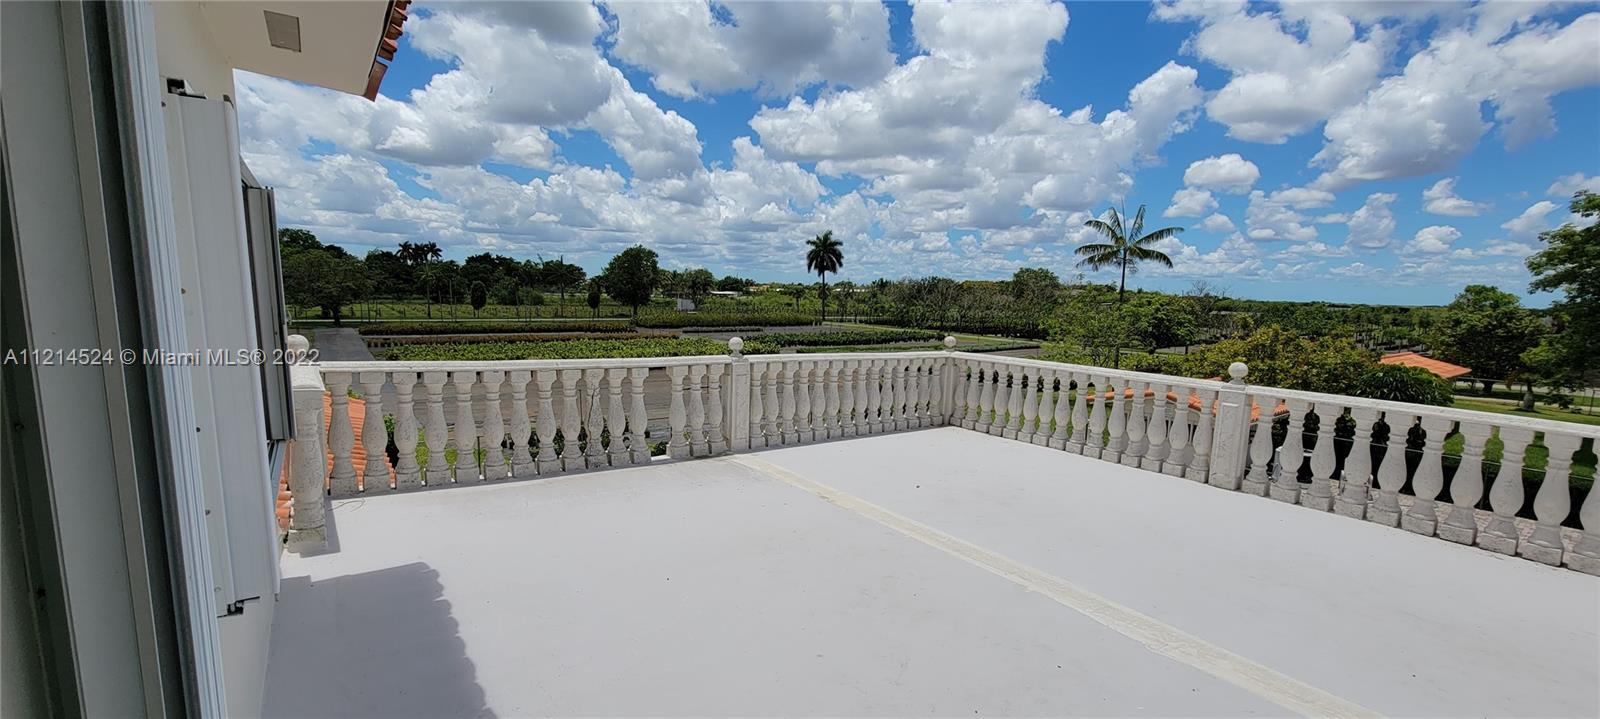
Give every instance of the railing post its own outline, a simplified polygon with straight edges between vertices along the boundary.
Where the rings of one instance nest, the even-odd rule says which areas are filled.
[[[729,376],[729,390],[726,397],[727,411],[725,420],[729,430],[730,451],[735,452],[748,451],[750,447],[750,413],[751,373],[749,360],[742,354],[743,340],[737,336],[728,341],[729,354],[732,359]]]
[[[307,361],[308,340],[300,335],[290,335],[287,344],[294,365],[290,369],[296,432],[292,442],[289,487],[292,497],[292,511],[286,548],[297,553],[318,550],[326,545],[325,510],[326,452],[324,442],[323,401],[325,390],[319,365]]]
[[[1249,369],[1244,362],[1233,362],[1228,369],[1232,378],[1227,387],[1218,391],[1216,413],[1210,457],[1208,483],[1231,490],[1238,489],[1246,465],[1250,422],[1251,405],[1244,379]],[[1263,420],[1270,410],[1263,410]],[[1207,407],[1202,407],[1203,412],[1211,410]]]

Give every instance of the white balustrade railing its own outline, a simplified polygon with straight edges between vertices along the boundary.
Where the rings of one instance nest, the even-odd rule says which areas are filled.
[[[1575,453],[1600,437],[1600,428],[1503,415],[1245,385],[1246,367],[1237,362],[1224,382],[950,351],[937,352],[741,355],[742,341],[733,339],[728,356],[484,362],[332,362],[294,367],[297,436],[290,483],[295,499],[290,538],[316,544],[322,533],[320,493],[338,497],[532,477],[647,463],[654,443],[664,445],[664,459],[677,460],[936,426],[947,424],[1488,549],[1600,575],[1600,493],[1590,492],[1578,515],[1582,530],[1569,549],[1561,530],[1573,508],[1568,486]],[[1525,505],[1524,466],[1532,446],[1548,454],[1533,500],[1533,522],[1516,518]]]

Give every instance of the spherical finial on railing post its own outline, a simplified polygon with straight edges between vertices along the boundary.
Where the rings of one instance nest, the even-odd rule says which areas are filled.
[[[957,341],[955,337],[947,335],[943,340],[943,345],[947,351],[953,351],[956,346]]]
[[[303,361],[307,357],[310,346],[309,340],[304,336],[300,334],[290,334],[286,339],[286,348],[289,358],[295,361]]]
[[[735,336],[728,341],[729,354],[734,357],[741,357],[744,344],[742,338]]]
[[[1230,384],[1242,385],[1245,384],[1244,379],[1248,372],[1248,366],[1243,362],[1234,362],[1229,365],[1228,371],[1231,378]]]

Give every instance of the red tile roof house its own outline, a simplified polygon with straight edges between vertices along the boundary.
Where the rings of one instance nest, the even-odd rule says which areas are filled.
[[[1458,378],[1470,375],[1471,369],[1439,360],[1411,351],[1405,351],[1385,355],[1379,358],[1380,364],[1405,366],[1422,368],[1448,381],[1452,381]]]

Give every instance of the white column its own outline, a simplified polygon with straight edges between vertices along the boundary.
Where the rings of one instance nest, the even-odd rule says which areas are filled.
[[[1175,385],[1172,389],[1174,397],[1172,404],[1172,416],[1168,436],[1169,451],[1160,469],[1163,473],[1173,476],[1183,477],[1186,472],[1190,450],[1190,427],[1193,420],[1193,411],[1189,403],[1190,389]]]
[[[1272,477],[1272,461],[1274,452],[1272,431],[1278,399],[1270,395],[1257,393],[1250,396],[1256,416],[1253,425],[1254,429],[1249,446],[1249,456],[1250,464],[1241,484],[1241,492],[1257,496],[1266,496]]]
[[[1052,431],[1045,441],[1046,446],[1059,450],[1067,449],[1071,416],[1071,373],[1061,372],[1051,372],[1044,385],[1044,391],[1053,395],[1051,410],[1053,421]],[[1059,389],[1053,389],[1052,384],[1059,384]]]
[[[670,430],[667,449],[668,456],[675,459],[687,458],[690,454],[690,447],[684,436],[686,420],[686,412],[684,398],[684,384],[687,368],[680,365],[667,368],[670,379],[670,399],[669,422]]]
[[[311,363],[291,366],[292,397],[296,434],[290,448],[289,485],[292,497],[292,504],[288,542],[291,551],[302,552],[320,549],[326,545],[326,506],[327,496],[323,420],[324,383],[319,368]]]
[[[706,425],[706,414],[702,388],[706,369],[704,365],[697,364],[688,367],[687,394],[689,401],[688,406],[687,429],[689,437],[690,452],[691,456],[704,456],[709,454],[709,438]]]
[[[1484,449],[1492,427],[1485,423],[1462,421],[1458,428],[1463,437],[1463,446],[1458,468],[1451,481],[1451,494],[1452,506],[1444,522],[1438,524],[1437,535],[1446,540],[1469,545],[1475,543],[1477,528],[1475,504],[1483,497],[1483,483],[1482,466]]]
[[[481,447],[484,453],[483,474],[486,479],[502,479],[507,477],[509,473],[502,446],[505,438],[505,433],[502,409],[501,390],[505,375],[504,371],[488,370],[482,373],[481,380],[484,390],[486,409],[484,415]]]
[[[332,457],[332,466],[329,478],[329,493],[336,497],[355,495],[358,490],[356,474],[353,463],[354,433],[348,409],[348,393],[351,382],[351,374],[347,372],[325,372],[324,377],[329,391],[330,403],[330,416],[328,434],[328,442]]]
[[[1147,448],[1145,405],[1147,401],[1147,384],[1142,381],[1128,382],[1132,391],[1128,401],[1128,417],[1126,429],[1127,441],[1120,462],[1126,466],[1139,467]]]
[[[1581,446],[1581,439],[1575,435],[1546,431],[1542,439],[1549,452],[1545,473],[1534,499],[1536,522],[1533,533],[1518,549],[1522,557],[1558,567],[1562,562],[1565,550],[1561,533],[1561,524],[1567,517],[1571,508],[1570,485],[1570,471],[1574,454]]]
[[[762,422],[763,432],[766,438],[767,446],[779,446],[782,442],[780,417],[781,413],[781,405],[778,394],[778,387],[781,380],[781,364],[777,362],[767,363],[767,367],[762,377],[764,414]]]
[[[1297,503],[1300,491],[1298,473],[1305,461],[1303,445],[1303,421],[1310,404],[1302,400],[1290,398],[1285,401],[1288,411],[1288,424],[1284,441],[1279,450],[1276,475],[1269,489],[1269,496],[1274,499],[1290,503]]]
[[[1214,427],[1205,428],[1210,441],[1206,444],[1209,466],[1205,482],[1229,490],[1238,490],[1243,476],[1248,453],[1247,441],[1251,415],[1251,404],[1245,383],[1248,367],[1242,362],[1233,362],[1228,369],[1231,379],[1227,385],[1216,393]],[[1212,406],[1208,394],[1204,406],[1208,408]],[[1213,412],[1207,411],[1203,415],[1210,416]]]
[[[994,416],[989,428],[989,434],[999,436],[1003,436],[1011,420],[1013,404],[1010,397],[1017,391],[1012,388],[1012,375],[1010,366],[1005,364],[996,365],[996,378],[994,404]]]
[[[1509,427],[1500,427],[1497,432],[1502,442],[1502,454],[1499,469],[1489,493],[1492,513],[1485,528],[1478,534],[1477,545],[1485,549],[1507,555],[1516,555],[1521,536],[1514,522],[1515,514],[1520,511],[1525,500],[1523,482],[1523,462],[1526,449],[1534,436],[1531,430]]]
[[[970,430],[976,429],[979,417],[980,398],[983,387],[981,370],[976,363],[964,362],[958,366],[958,376],[964,380],[964,405],[960,423],[963,428]]]
[[[843,361],[823,361],[818,369],[822,384],[819,394],[822,398],[823,408],[818,426],[818,433],[825,438],[837,438],[845,436],[845,423],[854,424],[854,418],[849,413],[853,411],[851,397],[851,385],[847,364]]]
[[[532,373],[526,370],[516,370],[507,373],[507,382],[510,388],[512,410],[510,428],[512,441],[511,476],[518,478],[526,478],[534,475],[535,469],[530,453],[529,438],[532,431],[528,404],[527,385],[532,381]]]
[[[749,413],[748,422],[749,448],[754,449],[765,448],[767,444],[765,432],[762,425],[765,417],[763,377],[768,370],[769,365],[765,362],[749,362],[750,372]]]
[[[873,371],[873,362],[866,360],[852,360],[842,364],[841,375],[843,382],[841,398],[841,414],[841,422],[843,426],[843,436],[853,436],[866,435],[871,432],[871,423],[869,419],[868,386],[876,381]]]
[[[426,481],[428,486],[442,486],[450,483],[450,466],[446,459],[446,453],[449,434],[443,403],[443,390],[448,378],[448,373],[444,371],[427,371],[422,374],[422,381],[427,392],[428,412],[426,427],[424,434],[428,449]]]
[[[1089,402],[1091,409],[1088,416],[1084,439],[1083,455],[1100,459],[1108,459],[1105,440],[1109,412],[1107,406],[1112,401],[1108,395],[1109,381],[1105,375],[1087,377],[1093,384],[1092,388],[1081,384],[1079,389],[1080,401]],[[1116,454],[1111,452],[1109,459],[1115,460]]]
[[[649,462],[651,457],[649,439],[647,435],[648,419],[644,398],[646,381],[649,374],[649,368],[630,368],[628,372],[630,393],[630,415],[628,420],[627,443],[631,461],[636,464]]]
[[[626,439],[628,402],[624,395],[628,372],[628,368],[610,368],[606,370],[607,404],[606,431],[608,442],[606,450],[608,464],[613,467],[619,467],[631,463]]]
[[[1372,476],[1371,467],[1371,431],[1379,413],[1375,408],[1356,406],[1351,409],[1354,428],[1351,449],[1344,466],[1340,493],[1333,508],[1337,514],[1358,519],[1365,518]]]
[[[602,443],[605,416],[602,403],[602,387],[606,370],[599,368],[591,368],[583,371],[584,377],[583,392],[580,403],[585,406],[580,415],[582,426],[582,450],[585,466],[590,468],[605,467],[606,463]]]
[[[1037,426],[1033,431],[1032,443],[1037,445],[1048,446],[1052,435],[1056,401],[1054,389],[1054,374],[1040,369],[1036,377],[1039,387],[1036,416]]]
[[[560,421],[562,440],[561,465],[564,472],[583,468],[584,464],[580,448],[581,421],[578,403],[578,387],[583,375],[583,370],[560,370],[562,397],[562,406],[560,416]]]
[[[474,414],[473,401],[473,389],[477,379],[477,371],[467,370],[451,371],[451,381],[456,393],[456,417],[454,429],[454,442],[456,453],[454,479],[457,483],[466,482],[475,482],[480,479],[476,457],[478,429]]]
[[[1412,414],[1396,411],[1385,411],[1384,420],[1389,430],[1386,451],[1377,473],[1378,489],[1367,512],[1367,520],[1393,527],[1399,525],[1401,509],[1398,500],[1398,492],[1405,483],[1407,473],[1405,455],[1407,439],[1415,418]]]
[[[1333,503],[1332,481],[1337,463],[1335,448],[1335,435],[1337,420],[1343,413],[1342,405],[1318,401],[1313,406],[1318,418],[1317,442],[1310,458],[1312,481],[1299,498],[1301,505],[1320,511],[1331,511]]]
[[[365,410],[361,441],[366,456],[362,476],[363,491],[367,493],[379,493],[390,491],[390,478],[387,451],[388,436],[383,417],[382,389],[387,379],[387,372],[361,372],[358,377],[362,391]]]
[[[882,433],[887,412],[884,408],[892,398],[884,396],[891,393],[885,385],[885,360],[870,360],[870,371],[867,384],[867,397],[866,414],[869,433]]]
[[[1413,477],[1412,486],[1415,498],[1402,517],[1401,527],[1406,530],[1429,536],[1435,533],[1437,522],[1435,499],[1443,488],[1442,450],[1445,437],[1453,424],[1450,420],[1431,415],[1422,415],[1421,424],[1425,432],[1425,443],[1420,462]]]
[[[1111,389],[1111,397],[1107,407],[1108,415],[1107,420],[1108,438],[1106,447],[1101,451],[1101,459],[1120,463],[1124,451],[1127,447],[1127,392],[1130,388],[1130,382],[1124,379],[1108,377],[1108,384],[1115,384]]]
[[[412,489],[422,486],[422,479],[416,456],[419,429],[416,417],[413,390],[418,378],[416,372],[393,372],[390,379],[395,387],[397,403],[395,415],[395,442],[397,449],[396,476],[395,481],[396,489]]]
[[[811,378],[814,362],[809,360],[802,360],[797,363],[795,374],[795,403],[794,428],[798,441],[803,443],[812,441],[814,438],[811,427],[812,399],[810,389],[812,382]]]
[[[783,443],[789,445],[795,444],[799,441],[798,431],[795,424],[795,418],[798,402],[796,394],[795,375],[799,365],[796,361],[787,361],[782,364],[781,374],[782,390],[779,424]]]
[[[1146,423],[1146,448],[1140,467],[1149,471],[1161,471],[1162,466],[1167,457],[1169,428],[1167,419],[1168,389],[1164,383],[1155,382],[1150,384],[1153,395],[1151,399],[1151,413]]]
[[[1193,444],[1193,450],[1187,470],[1186,478],[1192,481],[1211,482],[1211,465],[1210,456],[1215,436],[1214,406],[1215,390],[1199,389],[1198,393],[1200,400],[1200,408]],[[1242,403],[1245,419],[1248,420],[1248,401]]]
[[[553,370],[538,370],[534,376],[538,406],[536,418],[536,427],[538,446],[535,464],[539,475],[553,474],[560,471],[560,459],[556,456],[554,446],[557,426],[554,408],[552,387],[557,378],[557,372]]]
[[[721,390],[722,377],[725,369],[722,364],[712,364],[707,367],[707,419],[708,449],[711,454],[721,454],[727,451],[727,436],[724,412],[724,403]]]
[[[1076,388],[1073,392],[1069,434],[1065,443],[1065,450],[1077,454],[1087,454],[1086,447],[1089,419],[1090,376],[1074,372],[1070,374],[1070,380],[1076,382]],[[1063,376],[1062,386],[1063,402],[1069,390],[1068,376]]]

